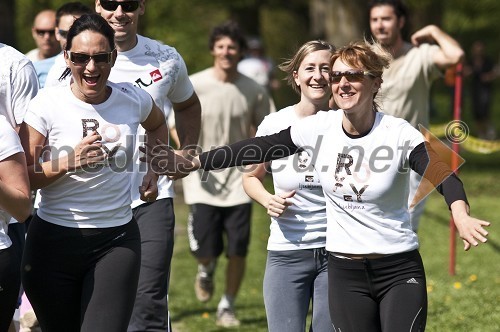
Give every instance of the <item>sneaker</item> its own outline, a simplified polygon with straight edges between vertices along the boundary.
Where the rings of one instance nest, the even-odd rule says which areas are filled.
[[[236,317],[233,309],[229,308],[225,308],[217,311],[217,316],[216,325],[222,327],[235,327],[240,325],[240,322]]]
[[[196,276],[194,288],[197,299],[202,302],[206,302],[210,300],[213,294],[214,288],[214,286],[212,276],[210,276],[206,273],[200,272],[198,272]]]

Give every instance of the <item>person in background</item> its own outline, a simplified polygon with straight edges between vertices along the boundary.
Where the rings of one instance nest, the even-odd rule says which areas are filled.
[[[387,114],[402,118],[406,120],[417,129],[419,125],[429,128],[430,98],[430,91],[432,82],[442,75],[446,68],[454,66],[464,59],[464,53],[458,42],[435,25],[427,25],[411,35],[411,43],[403,40],[402,30],[408,21],[408,12],[401,0],[371,0],[369,4],[369,19],[371,34],[393,57],[390,66],[384,71],[384,83],[379,94],[382,98],[381,111]],[[413,230],[417,231],[420,219],[425,207],[425,200],[420,200],[418,204],[413,201],[422,177],[414,172],[412,178],[411,193],[409,197],[411,209]]]
[[[248,139],[199,154],[184,156],[171,150],[161,141],[141,149],[157,173],[178,176],[201,169],[207,171],[268,161],[306,150],[319,176],[326,200],[327,226],[326,249],[329,253],[328,274],[329,311],[335,331],[425,331],[427,317],[427,290],[424,266],[418,250],[419,243],[417,234],[412,230],[408,202],[410,179],[410,168],[429,180],[444,197],[466,250],[487,241],[489,222],[471,217],[469,213],[470,209],[462,182],[425,140],[422,134],[406,121],[380,112],[376,98],[382,84],[384,69],[390,64],[390,55],[377,44],[372,45],[367,42],[356,42],[338,49],[333,56],[331,77],[333,96],[340,110],[316,113],[275,134]]]
[[[131,209],[130,186],[135,140],[140,123],[147,132],[146,140],[165,138],[168,132],[163,113],[155,104],[148,93],[128,83],[111,83],[108,78],[117,55],[114,41],[114,31],[104,19],[96,14],[86,14],[75,20],[68,32],[64,55],[73,79],[71,85],[42,89],[31,102],[20,131],[21,141],[27,156],[28,172],[32,189],[41,189],[41,201],[36,214],[30,222],[22,264],[22,282],[43,331],[125,331],[133,309],[140,269],[141,245],[139,230]],[[157,195],[156,183],[159,177],[150,170],[144,178],[141,188],[141,198],[152,203]]]
[[[471,48],[470,57],[467,62],[464,72],[465,76],[470,76],[470,92],[472,109],[478,135],[480,139],[494,140],[496,137],[495,126],[491,119],[491,110],[493,95],[493,85],[494,81],[499,75],[494,63],[490,57],[486,55],[484,42],[478,40],[473,43]]]
[[[209,174],[207,178],[199,171],[182,180],[185,203],[190,207],[188,226],[190,248],[198,263],[198,271],[195,281],[195,292],[198,299],[203,302],[209,301],[214,291],[213,278],[217,260],[224,250],[224,233],[227,239],[226,252],[228,262],[225,278],[225,289],[218,305],[216,323],[223,327],[238,326],[241,322],[235,317],[234,303],[243,279],[250,235],[251,200],[243,190],[241,173],[235,169]],[[250,78],[238,72],[237,67],[246,47],[245,39],[237,23],[230,21],[220,24],[212,29],[209,39],[209,47],[213,60],[213,66],[190,76],[196,92],[200,99],[203,111],[202,118],[202,130],[198,144],[205,149],[230,143],[253,136],[258,125],[266,115],[274,111],[274,104],[266,89]]]
[[[39,12],[35,17],[32,28],[32,35],[37,47],[25,54],[33,63],[36,70],[40,87],[43,87],[48,72],[54,63],[54,56],[60,52],[61,48],[55,37],[56,17],[54,10],[47,9]]]
[[[92,13],[92,9],[79,1],[75,2],[68,2],[59,7],[56,12],[56,21],[55,36],[60,45],[62,50],[63,50],[66,43],[66,38],[68,31],[75,19],[79,18],[82,15]],[[58,80],[66,68],[66,63],[62,52],[55,56],[54,63],[47,75],[44,87],[56,86],[62,83]],[[67,79],[72,78],[68,74]]]
[[[36,72],[31,61],[18,51],[10,46],[0,43],[0,96],[0,113],[15,131],[18,132],[21,124],[22,123],[30,101],[38,93],[38,84]],[[8,268],[9,274],[7,272],[6,259],[2,263],[2,267],[3,271],[0,275],[10,275],[17,284],[15,292],[18,296],[16,298],[20,297],[20,268],[25,239],[25,224],[23,223],[27,218],[17,220],[14,218],[11,217],[1,222],[2,241],[4,249],[9,246],[9,254],[1,254],[5,257],[10,256],[10,268]],[[9,322],[13,317],[11,310],[11,302],[7,299],[0,301],[1,303],[5,303],[5,310],[2,309],[0,321],[3,322],[6,318],[2,315],[10,315]],[[5,156],[8,159],[17,160],[18,157],[9,157],[6,149]],[[18,324],[17,319],[12,321],[12,329]],[[15,142],[9,141],[12,145],[12,152],[15,152]],[[5,160],[4,165],[17,162]],[[6,129],[5,133],[7,141],[9,135]],[[13,309],[19,303],[15,300]],[[9,284],[9,288],[4,295],[12,289]],[[0,326],[4,326],[2,322]]]
[[[309,156],[304,151],[297,155],[250,167],[243,175],[243,185],[247,194],[266,209],[271,218],[270,234],[267,247],[268,253],[263,285],[263,292],[269,331],[305,331],[309,305],[312,305],[311,326],[312,331],[333,331],[328,310],[328,283],[327,268],[328,256],[325,249],[326,239],[326,204],[319,178],[312,165]],[[323,41],[317,40],[307,42],[300,47],[292,58],[282,63],[279,68],[286,73],[288,83],[301,98],[298,103],[266,116],[258,128],[257,137],[277,133],[303,118],[329,108],[328,104],[332,93],[330,81],[331,56],[335,50],[334,46]],[[273,170],[274,194],[267,191],[263,184],[269,166]]]
[[[146,0],[119,1],[95,0],[95,11],[105,19],[115,32],[116,48],[119,55],[108,79],[112,82],[129,82],[149,93],[167,118],[171,111],[174,113],[180,148],[195,144],[198,140],[200,129],[201,109],[200,102],[189,79],[188,73],[184,60],[174,47],[138,34],[140,16],[146,12]],[[132,174],[131,190],[133,214],[139,226],[141,237],[141,269],[134,308],[128,329],[129,332],[158,331],[171,331],[171,322],[168,307],[168,293],[171,261],[173,253],[175,220],[173,201],[174,193],[172,180],[164,176],[160,177],[158,188],[159,192],[156,200],[151,202],[142,202],[139,189],[147,169],[138,159],[140,151],[136,150],[134,157],[134,170]],[[143,144],[145,131],[140,127],[136,140],[136,146]]]
[[[238,71],[243,74],[253,79],[263,86],[267,88],[270,93],[280,87],[280,82],[276,79],[274,71],[275,71],[274,64],[270,58],[266,56],[263,41],[258,37],[247,37],[247,49],[243,59],[238,64]]]

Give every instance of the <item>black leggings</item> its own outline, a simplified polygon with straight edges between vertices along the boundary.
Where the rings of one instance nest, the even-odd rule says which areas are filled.
[[[35,215],[31,222],[26,241],[22,264],[22,280],[26,294],[32,305],[43,332],[64,331],[113,332],[126,331],[135,299],[139,274],[141,249],[139,231],[135,220],[119,227],[86,229],[63,227],[45,221]]]
[[[11,247],[4,249],[0,249],[0,331],[7,331],[12,320],[17,303],[19,294],[21,280],[20,277],[20,263],[11,245]]]
[[[415,250],[410,252],[393,255],[378,259],[351,260],[339,258],[330,253],[328,263],[329,297],[330,314],[335,331],[350,332],[362,332],[366,331],[375,332],[416,332],[425,330],[427,311],[427,298],[425,272],[419,252]]]

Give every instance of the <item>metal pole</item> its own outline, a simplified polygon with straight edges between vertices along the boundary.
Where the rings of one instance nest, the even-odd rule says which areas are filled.
[[[462,88],[462,79],[463,63],[456,64],[455,82],[454,101],[454,106],[453,119],[456,121],[461,121]],[[450,248],[449,271],[449,275],[455,275],[456,273],[455,267],[456,263],[456,229],[454,221],[452,215],[450,218]],[[452,170],[456,170],[455,173],[458,174],[459,160],[458,161],[459,150],[459,146],[458,142],[452,141],[452,149],[455,153],[451,157],[451,164]]]

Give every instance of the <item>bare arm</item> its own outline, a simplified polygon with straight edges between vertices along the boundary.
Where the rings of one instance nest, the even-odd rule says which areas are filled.
[[[26,154],[26,160],[31,187],[33,189],[37,189],[45,187],[60,178],[68,172],[82,169],[85,166],[103,161],[107,157],[101,148],[102,144],[98,141],[102,139],[98,133],[94,133],[83,138],[81,142],[66,155],[62,155],[60,158],[40,163],[40,157],[46,141],[46,137],[30,126],[25,123],[23,123],[19,132],[23,148]]]
[[[168,136],[168,128],[166,124],[164,114],[154,102],[153,104],[152,110],[147,118],[141,124],[146,131],[146,142],[155,142],[158,140],[165,141]],[[142,184],[139,190],[142,201],[154,201],[158,195],[158,189],[157,184],[159,175],[154,172],[152,168],[148,166],[148,172],[143,178]]]
[[[428,25],[414,33],[411,37],[411,43],[417,46],[424,42],[435,43],[439,46],[440,50],[434,54],[434,62],[439,68],[444,69],[457,64],[464,60],[464,52],[458,42],[438,27],[434,25]]]
[[[179,148],[184,148],[191,145],[197,145],[201,126],[201,105],[197,95],[193,92],[192,96],[185,101],[180,103],[173,103],[173,108],[175,116],[175,129],[178,136]]]
[[[263,184],[264,178],[267,172],[266,168],[270,163],[260,163],[262,164],[247,166],[246,171],[243,175],[243,186],[245,191],[250,197],[267,209],[267,214],[273,217],[278,217],[285,211],[287,207],[292,204],[285,199],[294,196],[295,191],[284,193],[279,195],[277,194],[272,194],[266,190]]]
[[[0,208],[8,213],[18,221],[23,222],[29,217],[31,210],[31,196],[25,157],[24,153],[20,152],[8,157],[0,162]]]

